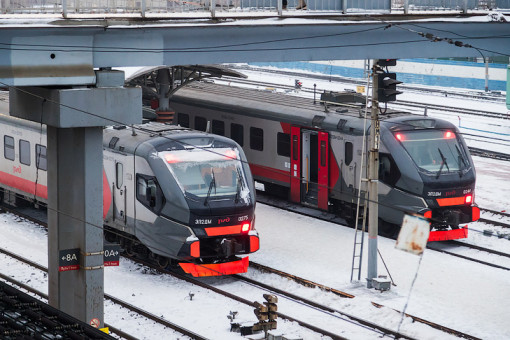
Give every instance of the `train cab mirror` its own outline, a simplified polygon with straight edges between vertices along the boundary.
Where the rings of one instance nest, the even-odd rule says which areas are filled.
[[[161,209],[164,203],[164,197],[162,196],[162,192],[156,180],[150,177],[141,175],[137,175],[137,190],[136,194],[137,200],[150,209],[154,211],[157,211]]]

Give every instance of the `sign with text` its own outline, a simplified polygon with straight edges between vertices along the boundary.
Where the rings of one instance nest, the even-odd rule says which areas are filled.
[[[64,271],[78,270],[80,267],[80,251],[79,247],[74,249],[59,250],[59,272]]]
[[[112,245],[104,245],[104,256],[103,254],[104,262],[104,266],[119,266],[120,250],[120,245],[116,244]]]

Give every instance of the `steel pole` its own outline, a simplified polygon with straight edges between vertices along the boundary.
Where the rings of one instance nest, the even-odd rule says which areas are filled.
[[[373,80],[372,95],[371,123],[370,130],[370,145],[368,169],[369,173],[368,184],[369,197],[368,208],[368,228],[369,234],[368,253],[367,288],[373,288],[372,279],[377,278],[377,257],[378,213],[378,181],[379,147],[379,140],[380,134],[379,123],[378,90],[377,60],[374,60],[372,71]]]

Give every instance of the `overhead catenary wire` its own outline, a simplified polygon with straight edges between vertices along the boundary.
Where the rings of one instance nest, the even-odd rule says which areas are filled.
[[[106,118],[98,114],[97,114],[65,104],[60,103],[54,100],[32,93],[27,90],[1,82],[0,84],[20,91],[46,101],[51,102],[57,105],[75,110],[82,113],[103,119],[112,123],[120,125],[124,125],[123,123],[110,118]],[[175,142],[213,153],[220,156],[230,157],[215,151],[209,148],[193,145],[180,140],[177,140],[168,136],[158,136],[160,137]],[[374,202],[379,206],[388,207],[407,214],[412,214],[415,212],[411,212],[399,207],[395,207],[379,202]],[[138,126],[133,126],[133,129],[148,135],[152,135],[153,132],[142,127]],[[342,191],[329,186],[320,185],[331,191],[347,194]],[[366,204],[373,203],[369,198],[364,197],[362,199]],[[348,193],[353,199],[357,199],[360,194]],[[245,163],[249,165],[249,162],[241,159],[236,159],[242,163]],[[409,126],[409,124],[403,123],[397,123],[404,126]],[[319,182],[309,182],[311,183],[319,185]],[[267,169],[271,171],[277,172],[277,170]],[[440,222],[439,220],[432,219],[430,220]]]

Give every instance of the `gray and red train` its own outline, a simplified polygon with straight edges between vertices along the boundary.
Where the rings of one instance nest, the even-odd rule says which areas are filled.
[[[292,201],[336,213],[349,221],[354,221],[357,197],[366,193],[360,189],[360,177],[366,178],[366,158],[362,163],[362,143],[368,141],[370,121],[364,122],[365,98],[353,93],[336,93],[324,94],[323,101],[315,103],[310,99],[265,91],[207,83],[195,83],[179,89],[173,96],[170,104],[177,114],[174,124],[205,131],[209,125],[212,133],[229,137],[242,146],[248,159],[255,180],[263,185],[264,190],[273,193],[280,193]],[[419,214],[431,219],[430,241],[466,238],[468,229],[462,225],[479,219],[479,209],[475,203],[475,168],[467,147],[457,128],[449,122],[440,119],[389,111],[380,117],[379,202],[380,231],[393,232],[401,225],[405,213]]]
[[[170,263],[180,266],[186,272],[196,276],[211,276],[246,272],[248,267],[248,257],[237,257],[259,250],[259,237],[254,227],[255,191],[252,177],[243,150],[233,141],[227,138],[181,127],[157,123],[135,125],[136,133],[124,127],[111,127],[104,129],[103,148],[104,167],[103,180],[104,225],[108,241],[119,241],[128,254],[140,252],[155,258],[161,266],[165,267]],[[47,168],[45,127],[35,123],[0,114],[0,148],[3,152],[0,164],[0,199],[14,206],[21,201],[28,201],[43,205],[47,204]]]

